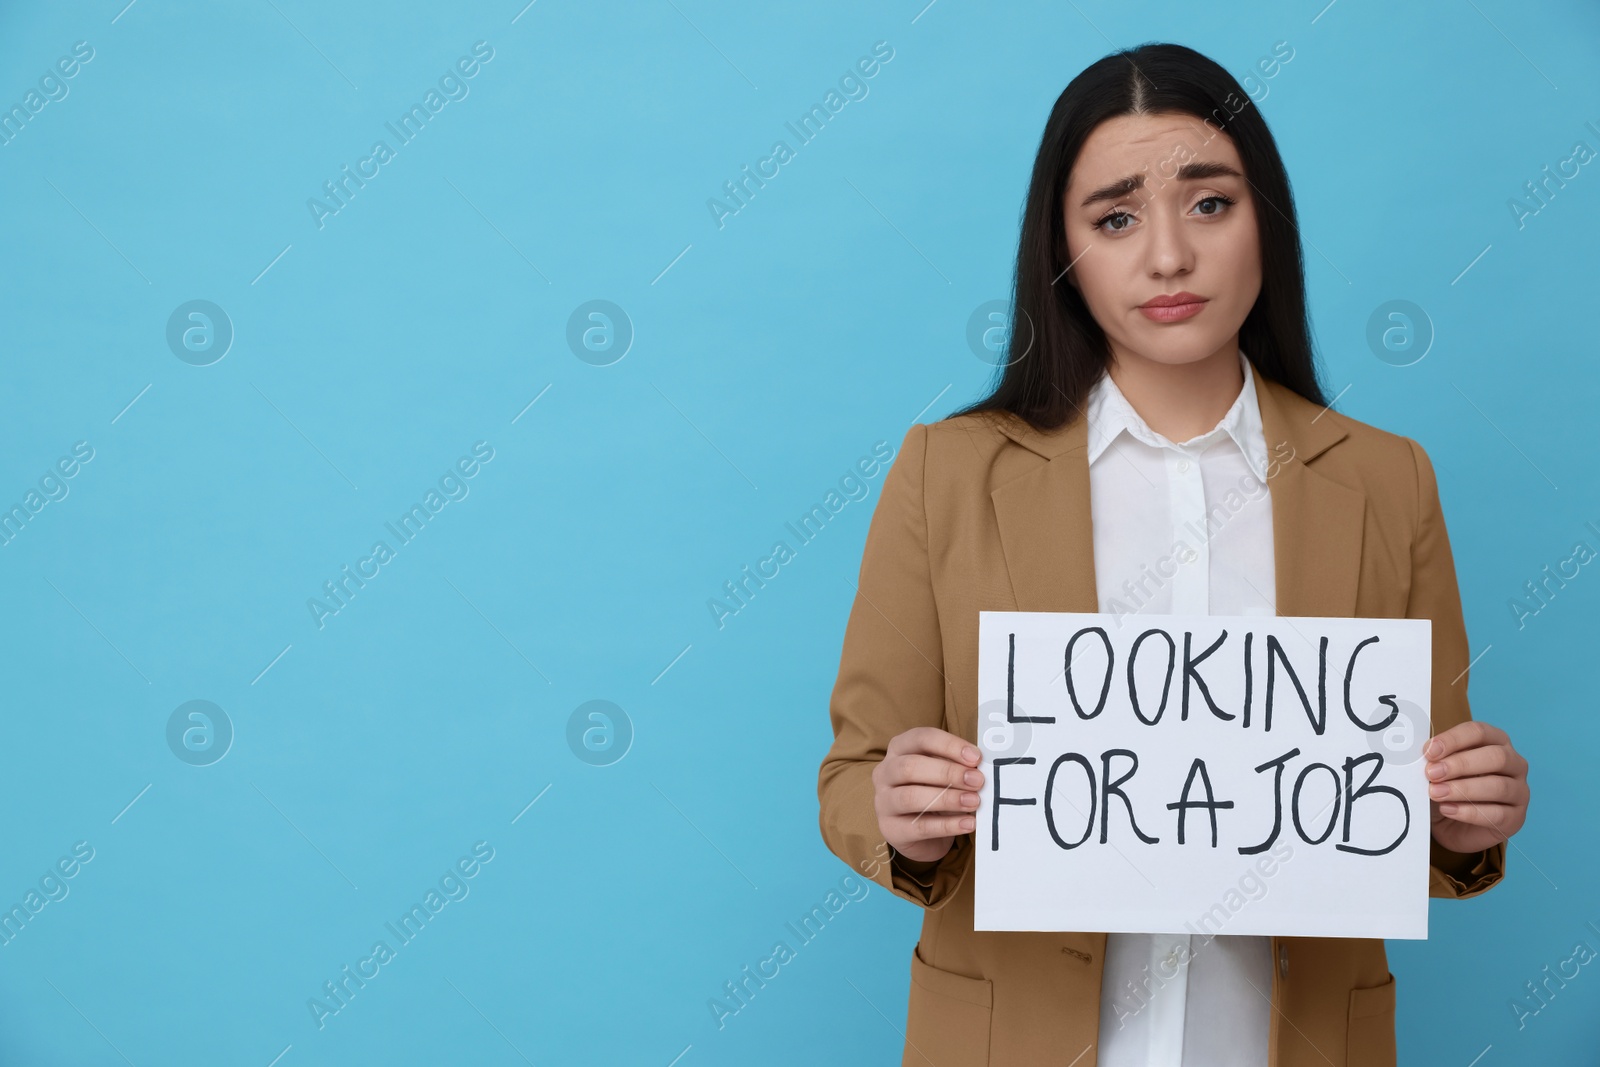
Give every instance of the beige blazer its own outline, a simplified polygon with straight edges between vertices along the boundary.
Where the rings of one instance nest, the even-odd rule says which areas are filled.
[[[973,834],[965,834],[929,874],[918,877],[884,843],[876,819],[871,774],[893,736],[919,725],[937,726],[976,743],[978,619],[980,610],[1097,612],[1084,418],[1046,434],[1014,418],[961,417],[909,428],[870,523],[830,708],[834,739],[819,772],[820,829],[827,847],[855,870],[924,909],[920,939],[912,952],[904,1063],[940,1067],[1095,1067],[1105,932],[974,932]],[[1416,442],[1322,408],[1264,377],[1252,366],[1269,453],[1279,616],[1426,618],[1433,620],[1432,729],[1436,733],[1470,718],[1467,691],[1469,652],[1452,557],[1431,462]],[[1273,937],[1271,1067],[1391,1067],[1395,1062],[1396,987],[1381,939]],[[1429,896],[1463,898],[1482,893],[1504,877],[1505,842],[1480,853],[1459,855],[1432,843]]]

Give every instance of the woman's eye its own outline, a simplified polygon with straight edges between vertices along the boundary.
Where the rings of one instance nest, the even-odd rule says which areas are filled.
[[[1135,216],[1120,210],[1109,213],[1093,224],[1094,229],[1110,232],[1122,232],[1128,229]],[[1226,207],[1236,203],[1233,199],[1224,195],[1216,194],[1201,199],[1196,206],[1197,212],[1203,216],[1215,216],[1224,212]]]

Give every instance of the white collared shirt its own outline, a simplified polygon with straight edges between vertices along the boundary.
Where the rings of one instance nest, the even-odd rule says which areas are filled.
[[[1276,611],[1271,499],[1266,483],[1267,451],[1251,368],[1242,349],[1243,389],[1216,428],[1178,444],[1151,430],[1107,374],[1092,388],[1086,408],[1095,577],[1100,611],[1135,622],[1138,614],[1274,615]],[[1103,975],[1097,1061],[1099,1067],[1267,1067],[1272,971],[1269,936],[1112,933],[1108,934]]]

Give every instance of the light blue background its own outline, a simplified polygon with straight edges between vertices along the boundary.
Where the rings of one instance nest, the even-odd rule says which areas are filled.
[[[720,630],[706,605],[863,455],[977,396],[991,372],[964,341],[970,312],[1008,292],[1022,199],[1046,112],[1069,78],[1106,51],[1148,40],[1180,40],[1244,76],[1282,40],[1295,57],[1254,89],[1296,184],[1317,340],[1340,411],[1422,441],[1437,464],[1474,654],[1472,704],[1531,760],[1534,801],[1500,887],[1471,902],[1433,902],[1430,941],[1393,943],[1402,1063],[1574,1063],[1600,1041],[1600,974],[1590,965],[1520,1030],[1510,1002],[1583,941],[1600,950],[1592,679],[1600,578],[1591,565],[1519,629],[1508,601],[1596,533],[1594,275],[1600,174],[1589,164],[1520,228],[1508,203],[1582,141],[1600,150],[1599,16],[1591,4],[1172,4],[710,4],[703,0],[365,5],[100,0],[7,6],[0,18],[0,102],[9,108],[80,39],[95,56],[0,154],[3,237],[0,504],[12,505],[80,439],[95,456],[0,554],[6,761],[0,904],[16,903],[80,839],[96,855],[0,954],[0,1061],[26,1065],[456,1063],[897,1063],[917,909],[872,886],[720,1030],[706,1004],[850,872],[819,840],[815,773],[830,740],[827,707],[863,540],[883,476]],[[479,440],[496,450],[469,487],[320,631],[305,605]],[[496,850],[469,888],[319,1031],[306,1005],[479,840]],[[495,58],[321,230],[305,205],[481,39]],[[880,40],[895,53],[855,99],[720,231],[706,205]],[[217,702],[237,730],[225,759],[197,769],[167,748],[167,717],[192,698]],[[196,368],[167,349],[167,317],[194,298],[222,305],[237,333],[225,359]],[[622,706],[637,734],[620,763],[590,767],[567,747],[567,718],[591,698]],[[1437,334],[1424,360],[1397,368],[1367,347],[1368,315],[1392,298],[1417,302]],[[625,359],[597,368],[567,347],[568,316],[592,298],[620,304],[637,334]]]

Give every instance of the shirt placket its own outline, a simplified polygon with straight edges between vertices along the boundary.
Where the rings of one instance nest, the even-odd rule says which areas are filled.
[[[1209,544],[1202,536],[1206,503],[1199,461],[1183,449],[1169,444],[1162,446],[1168,485],[1172,541],[1178,569],[1173,579],[1171,613],[1202,615],[1209,614]],[[1151,966],[1170,986],[1169,995],[1156,1001],[1150,1034],[1149,1061],[1152,1067],[1181,1067],[1185,1033],[1190,939],[1188,934],[1153,934],[1151,940]]]
[[[1182,1067],[1186,1015],[1189,950],[1189,934],[1158,933],[1150,935],[1150,950],[1149,967],[1157,989],[1152,999],[1149,1035],[1148,1060],[1150,1067]]]
[[[1172,531],[1177,571],[1173,579],[1171,613],[1181,615],[1204,615],[1209,613],[1209,585],[1210,557],[1209,538],[1205,536],[1206,501],[1199,460],[1177,447],[1167,447],[1163,449],[1167,471]]]

